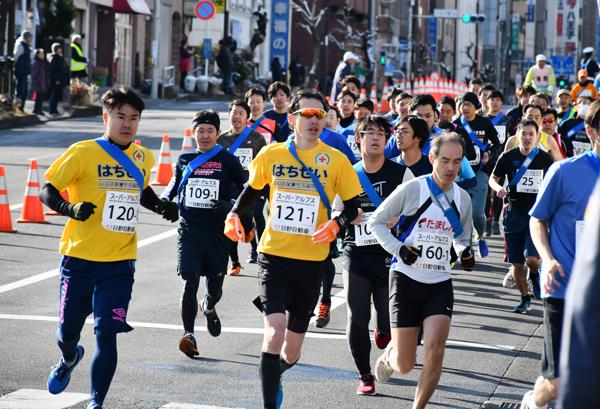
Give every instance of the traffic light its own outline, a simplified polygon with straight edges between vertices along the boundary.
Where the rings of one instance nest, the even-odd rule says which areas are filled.
[[[487,17],[483,14],[464,14],[462,17],[462,21],[465,23],[478,23],[485,22],[486,18]]]
[[[385,65],[386,63],[386,51],[381,51],[380,53],[379,62],[381,65]]]
[[[556,78],[556,82],[558,89],[570,89],[571,87],[570,81],[569,81],[568,77],[562,76],[560,76]]]

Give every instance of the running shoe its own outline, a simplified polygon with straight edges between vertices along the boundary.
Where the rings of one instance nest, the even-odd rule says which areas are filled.
[[[254,250],[252,250],[249,255],[246,261],[247,263],[252,264],[256,264],[258,255],[256,251]]]
[[[180,339],[179,344],[179,350],[184,353],[188,357],[193,359],[194,357],[199,355],[195,338],[193,334],[188,332]]]
[[[529,298],[522,298],[521,300],[513,310],[513,312],[523,314],[527,314],[527,313],[531,308],[531,302]]]
[[[242,267],[240,263],[238,262],[232,262],[232,266],[231,267],[228,271],[227,274],[230,276],[236,276],[240,274]]]
[[[489,250],[486,242],[485,239],[482,239],[478,241],[479,251],[481,257],[484,258],[488,256],[489,254]]]
[[[532,291],[533,295],[537,300],[541,299],[540,275],[540,274],[539,270],[536,275],[533,276],[532,277],[530,273],[530,279],[532,287]]]
[[[319,307],[319,313],[317,318],[315,322],[315,326],[318,328],[322,328],[324,327],[329,323],[330,319],[330,304],[321,303]]]
[[[533,398],[534,392],[533,390],[529,390],[524,394],[520,407],[520,409],[533,409],[531,408],[547,409],[548,405],[547,404],[543,406],[539,407],[540,406],[535,406],[530,405],[531,402],[534,405]]]
[[[500,228],[499,223],[498,221],[494,221],[492,225],[492,234],[495,236],[497,236],[501,234],[500,232]]]
[[[278,385],[277,395],[276,402],[276,408],[279,409],[281,408],[283,400],[283,392],[281,380],[280,381]]]
[[[376,360],[375,365],[375,377],[378,382],[386,382],[392,375],[394,371],[390,366],[388,360],[389,352],[391,349],[391,343],[386,348],[382,355]]]
[[[513,275],[512,266],[511,266],[505,276],[502,283],[503,287],[508,288],[513,288],[516,286],[516,282],[514,280]]]
[[[357,388],[356,395],[376,395],[375,386],[375,380],[373,375],[371,373],[360,376],[359,380],[359,384]]]
[[[221,333],[221,323],[216,311],[217,310],[213,307],[212,311],[206,308],[206,299],[200,305],[200,309],[206,318],[207,320],[207,328],[210,335],[214,337],[218,337]]]
[[[378,329],[374,329],[374,336],[375,344],[376,344],[378,348],[382,350],[386,348],[389,343],[392,337],[388,334],[383,333],[378,331]]]
[[[59,362],[59,363],[53,366],[48,378],[47,385],[48,391],[52,394],[59,394],[65,390],[69,383],[72,372],[83,357],[85,352],[83,346],[79,345],[76,348],[76,352],[77,356],[75,362],[71,365],[67,365],[62,357]]]
[[[87,409],[102,409],[102,405],[96,403],[92,401],[91,400],[88,404]]]

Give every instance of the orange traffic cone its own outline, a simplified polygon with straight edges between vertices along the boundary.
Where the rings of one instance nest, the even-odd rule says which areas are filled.
[[[159,156],[158,167],[154,181],[153,180],[152,185],[166,186],[169,182],[173,174],[173,170],[171,162],[171,155],[170,150],[169,135],[164,134],[162,140],[160,152]]]
[[[188,128],[185,128],[184,137],[182,144],[181,151],[183,152],[194,148],[193,147],[192,129]]]
[[[389,86],[387,82],[385,82],[384,85],[382,96],[380,104],[380,111],[382,112],[386,112],[386,113],[390,111],[390,109],[388,101],[388,97],[389,93],[388,92]]]
[[[63,214],[61,214],[51,209],[49,209],[43,214],[50,216],[59,216]],[[65,190],[60,193],[60,194],[64,200],[69,201],[69,195],[67,190]]]
[[[376,92],[376,86],[372,84],[370,94],[370,99],[373,103],[374,107],[374,112],[379,112],[377,97]]]
[[[140,139],[135,139],[134,143],[137,145],[142,146],[142,143]]]
[[[27,183],[26,186],[22,211],[21,217],[16,221],[19,223],[48,223],[45,219],[42,204],[39,198],[39,192],[40,186],[37,160],[31,160]]]
[[[3,166],[0,166],[0,232],[16,232],[12,225],[10,210],[8,199],[8,195],[7,186],[5,178],[5,171]]]

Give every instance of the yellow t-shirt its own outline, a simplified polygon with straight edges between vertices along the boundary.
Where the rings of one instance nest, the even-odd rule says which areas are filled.
[[[318,225],[327,221],[327,209],[321,201],[317,191],[308,173],[302,171],[301,164],[292,156],[284,142],[265,146],[249,166],[249,183],[252,188],[260,190],[266,185],[270,185],[269,208],[269,216],[266,228],[261,238],[258,250],[264,253],[282,257],[312,261],[320,261],[325,259],[329,252],[329,244],[314,244],[310,238]],[[319,141],[315,148],[297,151],[302,161],[317,174],[331,204],[337,193],[344,202],[358,195],[363,191],[358,178],[346,156],[337,150]]]
[[[137,236],[133,229],[137,220],[139,205],[140,188],[133,177],[129,176],[122,166],[116,161],[94,140],[86,140],[71,145],[64,154],[55,161],[45,173],[45,179],[60,191],[67,189],[70,203],[91,202],[97,206],[94,213],[86,221],[68,220],[60,240],[59,253],[65,255],[93,261],[104,262],[135,259],[137,254]],[[144,188],[148,185],[151,169],[154,163],[154,157],[148,149],[132,143],[124,152],[140,170],[144,176]],[[106,203],[107,192],[112,198]]]
[[[548,143],[548,139],[550,136],[546,133],[542,131],[540,131],[540,137],[538,142],[538,146],[543,150],[547,153],[549,148]],[[520,143],[520,139],[517,135],[516,140],[514,147],[518,147]]]

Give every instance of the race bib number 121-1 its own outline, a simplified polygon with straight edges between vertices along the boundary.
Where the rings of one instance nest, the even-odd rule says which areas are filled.
[[[270,222],[271,228],[275,231],[286,233],[305,235],[311,235],[315,232],[318,215],[320,200],[319,196],[295,193],[276,190],[273,195],[273,202],[271,207]]]

